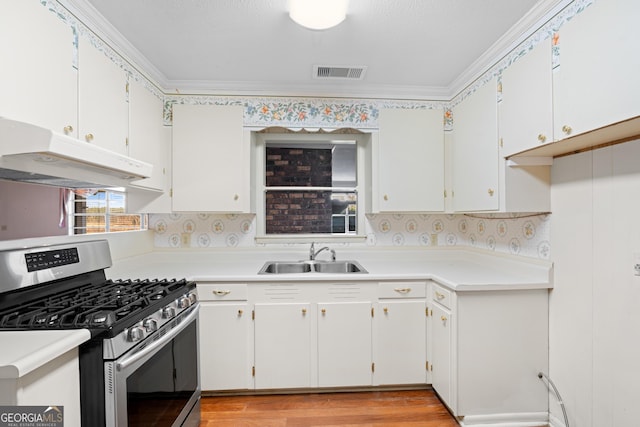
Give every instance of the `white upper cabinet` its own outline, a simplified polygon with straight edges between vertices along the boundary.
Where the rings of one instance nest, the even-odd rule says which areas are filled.
[[[640,14],[640,3],[636,0],[608,0],[595,2],[560,28],[559,35],[559,66],[554,70],[553,77],[555,127],[555,138],[559,140],[640,115],[640,56],[637,52],[640,38],[640,26],[637,21]]]
[[[136,186],[163,191],[168,190],[170,183],[170,178],[168,174],[170,146],[170,141],[166,137],[163,124],[163,102],[140,82],[134,81],[129,84],[129,148],[128,153],[131,157],[151,163],[154,167],[151,177],[134,183]]]
[[[551,39],[549,38],[521,57],[503,72],[501,81],[502,93],[502,100],[499,105],[499,119],[501,154],[506,156],[553,141],[553,133]]]
[[[62,133],[74,135],[77,122],[77,71],[74,67],[73,57],[75,49],[72,29],[38,1],[1,1],[0,26],[0,54],[2,61],[0,68],[0,116],[27,122]]]
[[[452,109],[454,122],[453,139],[451,152],[452,160],[453,210],[458,211],[476,211],[497,210],[499,206],[498,184],[499,178],[498,155],[498,137],[496,83],[495,78],[482,86]]]
[[[244,137],[243,122],[243,106],[190,105],[174,104],[173,109],[173,131],[172,154],[173,196],[172,205],[174,211],[248,212],[250,208],[249,167],[250,161],[249,140]]]
[[[444,148],[443,109],[381,109],[379,119],[379,132],[377,150],[374,145],[374,187],[372,203],[373,212],[431,212],[444,211]]]
[[[127,73],[101,51],[92,45],[86,37],[79,37],[79,75],[78,94],[79,98],[78,138],[118,153],[127,155],[128,121],[127,84]]]

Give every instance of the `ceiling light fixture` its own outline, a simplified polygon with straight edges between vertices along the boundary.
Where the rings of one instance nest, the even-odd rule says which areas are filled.
[[[298,24],[304,27],[315,30],[324,30],[335,26],[342,22],[346,16],[348,0],[289,0],[289,15],[292,20]]]

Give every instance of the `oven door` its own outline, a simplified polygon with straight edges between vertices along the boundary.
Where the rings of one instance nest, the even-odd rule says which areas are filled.
[[[105,361],[105,397],[106,423],[107,427],[119,427],[154,426],[159,427],[198,426],[200,421],[200,395],[198,349],[198,304],[178,321],[173,321],[166,325],[156,334],[159,338],[134,349],[115,361]]]

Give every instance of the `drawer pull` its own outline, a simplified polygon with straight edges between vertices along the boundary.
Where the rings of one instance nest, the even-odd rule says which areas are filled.
[[[243,315],[243,311],[244,310],[240,309],[238,311],[238,317],[241,317]]]
[[[385,314],[388,314],[388,308],[386,307],[384,307],[383,310]]]
[[[307,311],[307,309],[305,308],[302,309],[302,314],[305,315],[306,315]]]
[[[394,292],[395,291],[402,294],[406,294],[410,292],[411,290],[411,288],[394,288]]]
[[[229,294],[232,292],[229,290],[221,290],[215,289],[217,290],[213,290],[213,294],[217,295],[218,296],[224,296]]]
[[[445,298],[445,295],[437,291],[435,291],[436,298],[439,300],[441,300]]]
[[[326,313],[326,309],[322,308],[324,309],[321,309],[322,316],[323,315],[327,314]]]

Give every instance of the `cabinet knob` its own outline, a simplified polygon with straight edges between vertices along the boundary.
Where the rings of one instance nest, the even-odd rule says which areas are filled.
[[[487,192],[488,192],[489,196],[491,196],[491,198],[494,194],[494,190],[490,188],[489,188]]]
[[[238,311],[238,317],[241,317],[243,315],[243,311],[244,310],[240,309]]]
[[[384,200],[387,201],[388,201],[388,196],[386,193],[383,197]]]
[[[324,315],[326,314],[326,309],[322,308],[324,309],[321,309],[321,313]]]
[[[383,310],[385,314],[388,314],[388,308],[386,307],[384,307]]]
[[[539,134],[537,138],[540,143],[544,143],[546,140],[546,136],[543,134]]]
[[[72,133],[74,129],[73,130],[73,126],[69,125],[68,125],[63,128],[64,133],[67,135]]]
[[[307,310],[308,309],[304,308],[301,310],[303,315],[306,315],[307,311]]]
[[[233,198],[233,200],[237,200],[236,201],[239,199],[239,195],[237,194],[235,194]]]
[[[447,321],[447,317],[443,315],[442,314],[441,319],[444,323],[445,322]]]
[[[435,291],[436,298],[439,300],[442,300],[445,296],[445,295],[437,291]]]
[[[571,126],[567,125],[564,125],[562,128],[563,133],[567,134],[565,135],[570,135],[572,131],[572,130]]]
[[[94,138],[94,135],[91,133],[89,133],[85,135],[85,140],[88,142],[92,142]]]

